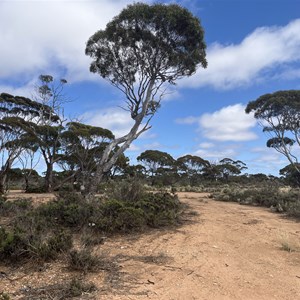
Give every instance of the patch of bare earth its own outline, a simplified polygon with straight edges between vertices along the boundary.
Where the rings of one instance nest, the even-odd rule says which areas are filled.
[[[154,299],[165,300],[220,299],[291,300],[300,299],[300,223],[287,219],[264,208],[244,206],[235,203],[219,202],[207,198],[206,194],[186,193],[179,193],[180,200],[189,206],[184,216],[185,220],[182,225],[170,230],[154,230],[146,234],[128,235],[110,238],[95,251],[101,253],[106,253],[118,267],[113,272],[101,271],[84,275],[84,280],[93,282],[99,289],[91,295],[82,295],[79,299],[125,300],[130,299]],[[63,261],[35,270],[14,270],[0,265],[0,271],[11,276],[0,275],[0,290],[20,295],[20,289],[37,287],[61,281],[74,275],[69,273]]]

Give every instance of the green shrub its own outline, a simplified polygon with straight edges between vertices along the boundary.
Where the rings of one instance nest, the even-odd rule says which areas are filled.
[[[144,213],[147,225],[151,227],[156,227],[174,224],[178,218],[181,207],[180,203],[176,195],[172,195],[168,193],[149,193],[144,195],[142,199],[135,203],[135,207],[141,209]]]
[[[111,182],[109,187],[107,189],[107,194],[110,199],[114,199],[120,201],[135,202],[139,200],[146,192],[146,188],[145,187],[141,182],[141,181],[134,179],[135,180],[130,179],[132,180],[124,180],[115,182]]]
[[[97,205],[100,206],[96,202],[90,203],[85,200],[81,195],[74,193],[60,193],[57,199],[48,202],[39,206],[36,210],[36,214],[43,218],[47,219],[49,223],[55,223],[67,227],[81,227],[88,224],[88,220],[93,214],[95,209],[97,209]]]
[[[145,220],[143,211],[139,208],[133,207],[131,202],[123,202],[116,200],[108,200],[103,203],[100,209],[100,212],[98,216],[98,220],[95,221],[97,228],[98,228],[106,232],[125,231],[141,228],[145,224]]]
[[[72,240],[70,235],[63,232],[58,233],[48,236],[43,232],[38,233],[38,232],[33,233],[19,230],[20,229],[15,228],[11,231],[7,231],[3,228],[0,228],[0,257],[2,260],[17,261],[28,258],[33,258],[40,259],[46,261],[46,260],[55,259],[61,252],[69,250],[72,246]]]

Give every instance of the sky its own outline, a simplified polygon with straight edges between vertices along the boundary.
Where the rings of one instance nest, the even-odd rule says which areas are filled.
[[[261,95],[281,90],[300,89],[300,0],[178,0],[176,1],[160,1],[164,3],[177,3],[187,8],[199,18],[204,29],[208,65],[206,69],[199,68],[195,74],[177,82],[162,101],[161,107],[151,122],[152,128],[135,141],[126,152],[132,163],[136,163],[136,157],[145,150],[158,150],[169,153],[175,158],[188,154],[196,155],[213,162],[217,162],[225,157],[245,162],[248,168],[246,172],[250,174],[261,173],[279,175],[279,170],[288,164],[287,159],[275,151],[266,147],[267,136],[252,115],[245,114],[244,110],[248,102],[256,99]],[[105,29],[105,25],[125,7],[135,1],[129,0],[0,0],[0,93],[4,92],[16,95],[31,97],[39,74],[52,74],[56,79],[65,78],[68,82],[65,88],[65,92],[70,102],[65,104],[65,115],[70,119],[77,119],[87,124],[111,129],[117,137],[128,132],[132,123],[129,114],[120,108],[124,102],[124,95],[98,75],[89,72],[90,58],[84,55],[87,39],[100,29]],[[152,0],[141,1],[150,4]]]

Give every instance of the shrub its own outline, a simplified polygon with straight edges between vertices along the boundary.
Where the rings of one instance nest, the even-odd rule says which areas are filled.
[[[28,193],[46,193],[46,190],[44,186],[31,186],[27,187],[27,188],[25,192]]]
[[[101,260],[102,259],[98,256],[92,255],[91,251],[88,249],[84,249],[80,250],[73,250],[69,253],[69,257],[68,261],[70,269],[78,271],[82,271],[85,273],[88,271],[95,271],[100,264]]]
[[[84,282],[82,280],[76,279],[72,279],[70,283],[68,285],[63,292],[63,295],[64,299],[69,298],[79,297],[84,293],[91,293],[97,290],[96,286],[92,283]]]
[[[135,207],[140,208],[144,213],[147,225],[151,227],[156,227],[174,224],[178,217],[181,206],[177,196],[176,195],[172,195],[168,193],[148,193],[143,196],[136,204],[135,202]]]
[[[124,180],[116,182],[112,182],[107,190],[108,195],[110,199],[113,199],[121,201],[134,202],[138,201],[146,192],[146,188],[145,187],[141,182],[141,181],[134,179],[135,180],[130,179],[132,180]]]
[[[36,232],[32,233],[27,231],[22,231],[16,228],[11,231],[7,231],[3,228],[0,228],[0,257],[2,260],[17,261],[26,258],[33,258],[45,260],[55,259],[61,252],[68,250],[72,247],[72,241],[71,236],[64,232],[56,233],[46,237],[44,232]]]
[[[127,231],[140,228],[145,224],[145,220],[143,211],[139,208],[132,207],[132,203],[128,202],[124,202],[116,200],[108,200],[103,203],[100,209],[100,213],[97,221],[95,221],[97,228],[98,228],[106,232],[123,231]]]
[[[0,196],[0,215],[5,216],[16,215],[21,214],[32,209],[32,201],[33,200],[24,198],[13,200],[15,201],[9,200],[6,199],[8,198],[3,197]]]
[[[81,195],[74,193],[60,193],[57,199],[51,201],[47,203],[40,205],[36,210],[36,215],[46,219],[50,223],[55,223],[67,227],[81,227],[87,224],[89,219],[93,214],[93,212],[96,208],[97,204],[95,203],[88,203]]]

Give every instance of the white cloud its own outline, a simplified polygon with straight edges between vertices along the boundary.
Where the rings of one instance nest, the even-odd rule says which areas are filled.
[[[199,117],[190,116],[186,118],[177,119],[176,122],[180,124],[192,124],[197,123],[199,126],[199,131],[202,132],[205,137],[211,140],[220,141],[247,141],[252,140],[257,138],[256,134],[250,130],[250,129],[256,125],[256,121],[252,114],[245,114],[245,106],[241,104],[236,104],[234,105],[228,106],[221,109],[212,113],[206,113]]]
[[[133,125],[133,121],[128,113],[129,112],[124,111],[119,108],[108,108],[106,109],[84,113],[80,118],[83,122],[87,124],[104,128],[111,130],[116,137],[122,136],[128,133]]]
[[[4,79],[21,75],[27,78],[31,78],[43,73],[54,73],[57,66],[61,66],[65,70],[67,79],[74,81],[78,80],[92,79],[89,69],[90,59],[84,55],[86,40],[99,29],[104,29],[107,22],[111,20],[123,8],[129,3],[134,1],[126,0],[112,1],[108,0],[94,1],[24,1],[0,1],[0,34],[1,38],[0,57],[0,79]]]
[[[213,140],[220,141],[245,141],[252,140],[257,138],[256,134],[249,130],[256,125],[256,121],[253,116],[245,113],[245,107],[241,104],[236,104],[229,106],[225,107],[211,114],[207,113],[201,116],[199,120],[200,128],[206,138]]]
[[[187,125],[193,124],[198,122],[199,118],[198,117],[188,116],[190,117],[183,118],[179,118],[174,121],[178,124],[189,124]]]
[[[183,86],[191,86],[196,87],[209,85],[219,89],[231,89],[240,86],[254,84],[257,80],[261,80],[266,77],[273,77],[275,73],[281,72],[279,67],[284,67],[283,73],[276,74],[277,77],[284,76],[294,76],[299,79],[299,71],[293,72],[296,67],[295,63],[300,63],[300,19],[296,19],[283,27],[266,27],[258,28],[244,39],[240,44],[222,45],[218,43],[213,44],[208,47],[207,52],[208,67],[205,70],[200,68],[194,76],[182,80],[180,84]]]
[[[193,153],[196,155],[203,158],[204,159],[209,160],[218,161],[226,157],[233,158],[237,156],[237,152],[233,148],[227,147],[229,148],[221,147],[215,147],[217,148],[216,150],[208,149],[199,149]]]
[[[204,142],[200,144],[199,143],[199,147],[203,149],[209,149],[214,147],[216,146],[212,143]]]

